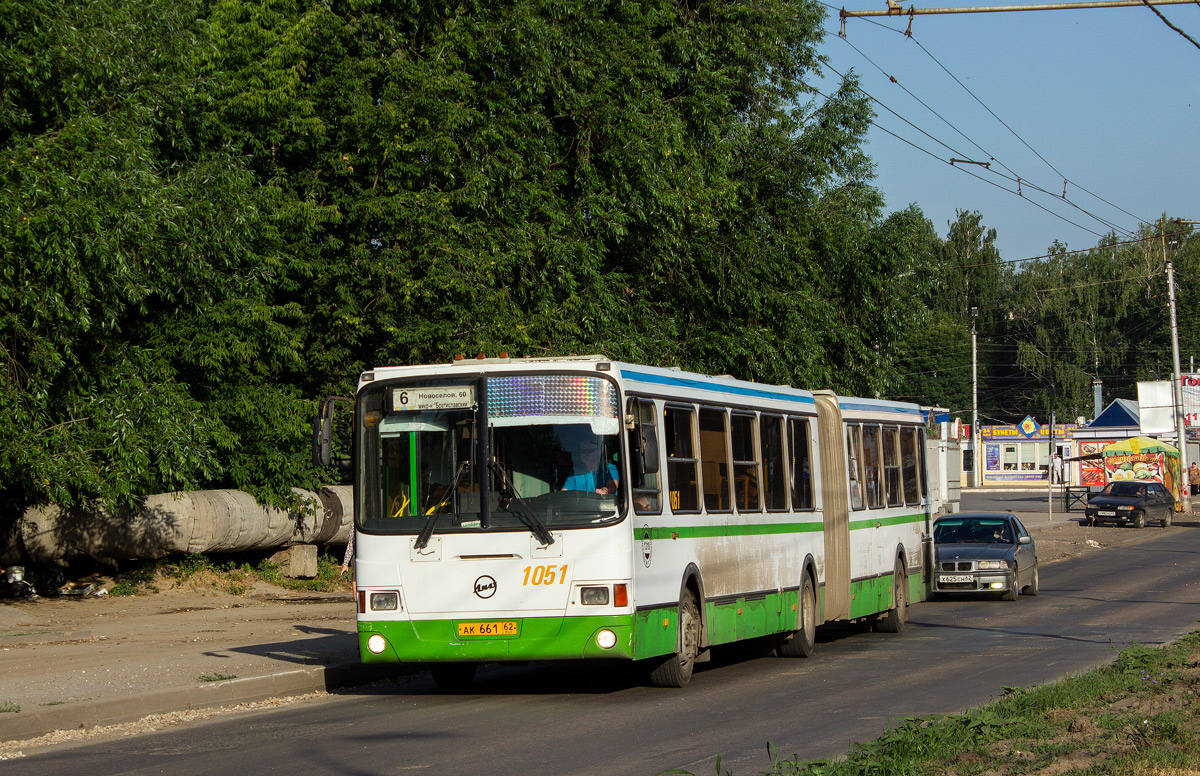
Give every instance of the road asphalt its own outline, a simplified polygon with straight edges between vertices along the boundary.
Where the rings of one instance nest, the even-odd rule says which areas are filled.
[[[415,668],[363,666],[359,663],[354,604],[350,593],[304,595],[260,584],[239,595],[203,587],[175,587],[140,596],[88,596],[0,602],[0,741],[26,740],[56,731],[132,722],[150,715],[230,705],[331,690],[414,672]],[[1089,529],[1078,525],[1079,513],[1049,515],[1045,511],[1016,513],[1035,536],[1042,561],[1098,550],[1110,542],[1127,543],[1152,534],[1152,529]]]

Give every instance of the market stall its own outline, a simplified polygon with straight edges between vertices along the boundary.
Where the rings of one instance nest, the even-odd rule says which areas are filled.
[[[1174,495],[1177,512],[1181,509],[1183,484],[1180,469],[1180,455],[1178,449],[1167,443],[1149,437],[1139,436],[1106,445],[1101,451],[1106,482],[1126,480],[1160,482]]]

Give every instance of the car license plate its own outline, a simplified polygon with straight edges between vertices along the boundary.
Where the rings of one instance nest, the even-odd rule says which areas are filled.
[[[970,583],[974,581],[974,577],[971,575],[956,574],[958,575],[943,575],[939,575],[939,582],[943,584]]]
[[[518,623],[514,621],[491,621],[489,622],[460,622],[457,626],[457,634],[461,637],[514,637],[518,635]]]
[[[1113,517],[1117,516],[1115,511],[1105,511],[1101,510],[1102,511],[1097,511],[1097,516]]]

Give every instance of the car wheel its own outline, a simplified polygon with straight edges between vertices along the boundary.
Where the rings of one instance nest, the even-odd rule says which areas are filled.
[[[1140,529],[1145,527],[1145,516],[1144,512],[1137,512],[1134,516],[1132,521],[1135,528]]]
[[[1032,573],[1030,583],[1023,591],[1025,595],[1032,596],[1037,596],[1039,592],[1039,574],[1037,562],[1035,562]]]
[[[1171,525],[1173,515],[1171,511],[1167,511],[1161,521],[1161,525],[1164,529]]]
[[[1009,581],[1008,588],[1002,595],[1002,600],[1009,601],[1016,601],[1020,590],[1019,579],[1019,568],[1014,568],[1011,578]]]

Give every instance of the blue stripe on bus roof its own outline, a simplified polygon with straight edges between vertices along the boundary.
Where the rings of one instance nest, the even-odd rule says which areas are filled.
[[[737,395],[788,401],[811,405],[815,403],[811,396],[779,393],[766,390],[726,384],[710,384],[700,381],[686,378],[658,375],[630,370],[622,369],[621,374],[623,378],[644,382],[670,386],[684,387],[708,391],[729,393]]]
[[[921,409],[917,406],[911,406],[897,405],[883,402],[877,403],[864,403],[856,401],[839,401],[839,407],[843,410],[880,412],[893,412],[916,415],[921,415]]]

